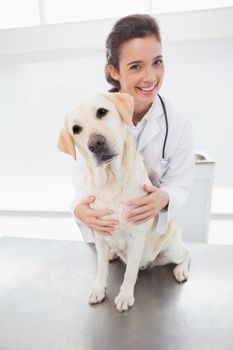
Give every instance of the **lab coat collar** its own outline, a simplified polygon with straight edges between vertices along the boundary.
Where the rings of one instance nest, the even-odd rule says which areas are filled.
[[[147,120],[146,124],[142,133],[140,136],[138,143],[138,148],[137,146],[138,151],[141,151],[156,135],[160,132],[160,128],[158,122],[158,118],[162,116],[163,114],[163,110],[161,102],[158,96],[157,95],[151,107],[144,117],[142,117],[147,119]]]

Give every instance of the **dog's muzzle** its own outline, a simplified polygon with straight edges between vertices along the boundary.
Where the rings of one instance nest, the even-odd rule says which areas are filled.
[[[103,163],[109,163],[116,155],[110,148],[106,139],[103,135],[99,134],[94,134],[90,136],[88,143],[88,148],[94,155],[97,160],[99,165]]]

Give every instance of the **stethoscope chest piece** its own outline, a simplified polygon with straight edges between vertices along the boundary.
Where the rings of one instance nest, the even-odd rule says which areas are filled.
[[[168,165],[168,160],[164,158],[162,158],[161,161],[161,166],[162,168],[166,168]]]

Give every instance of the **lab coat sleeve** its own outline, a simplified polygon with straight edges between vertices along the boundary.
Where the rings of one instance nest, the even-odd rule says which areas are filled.
[[[166,232],[167,228],[168,222],[171,218],[174,218],[176,212],[185,202],[192,185],[194,177],[194,159],[193,140],[191,128],[189,122],[186,122],[175,151],[172,157],[169,162],[168,168],[160,179],[159,182],[159,188],[164,191],[169,195],[169,202],[167,210],[160,211],[157,224],[157,229],[158,233],[162,234]]]
[[[85,176],[86,178],[87,168],[86,163],[84,159],[79,156],[79,157],[75,162],[73,167],[72,178],[72,183],[76,193],[73,199],[71,207],[71,213],[79,228],[83,238],[85,242],[90,243],[94,243],[94,240],[92,232],[82,221],[75,216],[74,212],[77,205],[78,204],[79,204],[82,199],[86,198],[89,194],[86,192],[84,184]]]

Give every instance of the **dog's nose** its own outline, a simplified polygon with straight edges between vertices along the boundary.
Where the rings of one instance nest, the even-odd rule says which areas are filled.
[[[103,136],[99,134],[98,134],[91,136],[88,143],[88,147],[91,152],[95,153],[99,153],[103,151],[106,145],[106,138]]]

